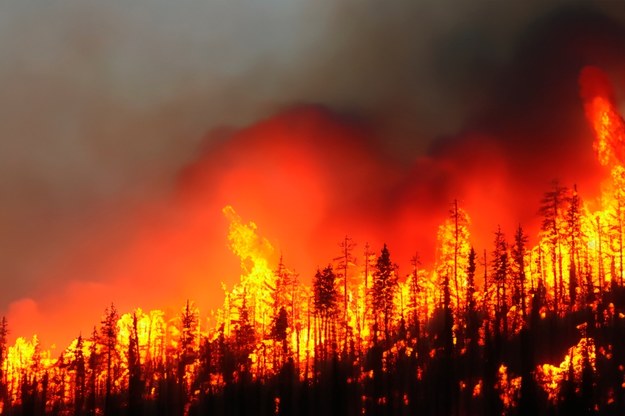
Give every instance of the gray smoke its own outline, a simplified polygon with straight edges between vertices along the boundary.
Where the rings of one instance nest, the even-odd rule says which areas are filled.
[[[0,261],[3,282],[0,310],[16,299],[49,289],[48,270],[77,262],[75,248],[88,246],[104,255],[126,240],[125,215],[146,201],[158,200],[170,192],[177,172],[196,157],[208,131],[224,126],[243,126],[297,103],[321,104],[339,113],[366,120],[376,130],[380,152],[404,164],[421,155],[436,137],[454,134],[489,104],[500,74],[512,60],[520,38],[536,20],[570,2],[537,0],[520,2],[465,1],[293,0],[144,0],[108,2],[9,0],[0,4]],[[616,1],[593,6],[594,10],[618,18]],[[94,278],[78,275],[81,268],[66,268],[76,273],[66,279]]]

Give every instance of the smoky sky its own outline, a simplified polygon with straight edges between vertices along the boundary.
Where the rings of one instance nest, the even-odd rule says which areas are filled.
[[[51,269],[67,270],[66,280],[90,280],[94,269],[62,268],[77,261],[85,246],[107,258],[125,243],[134,212],[148,202],[161,200],[174,191],[181,171],[228,134],[217,134],[245,127],[297,105],[316,105],[368,129],[366,140],[380,158],[408,172],[399,188],[432,173],[414,163],[420,158],[454,154],[450,149],[483,143],[462,139],[476,132],[497,138],[494,146],[520,152],[530,145],[552,157],[562,142],[542,140],[567,122],[587,134],[583,121],[569,120],[577,108],[576,72],[585,64],[603,65],[620,89],[625,85],[622,67],[624,13],[617,2],[526,1],[522,2],[400,1],[349,0],[329,1],[279,0],[251,1],[150,0],[95,2],[72,0],[50,2],[30,0],[1,2],[0,15],[0,262],[5,290],[0,291],[0,309],[6,309],[12,301],[52,289],[48,279]],[[411,198],[436,191],[445,179],[435,175],[436,184],[418,186]],[[576,152],[577,140],[563,146]],[[557,105],[565,105],[564,111],[548,111]],[[571,42],[582,27],[579,42]],[[394,196],[392,189],[384,191],[386,197]]]

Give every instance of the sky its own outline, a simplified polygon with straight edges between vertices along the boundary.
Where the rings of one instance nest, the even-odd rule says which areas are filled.
[[[50,320],[62,320],[84,308],[83,320],[75,318],[76,330],[86,331],[111,301],[129,309],[135,300],[157,308],[170,290],[179,304],[199,287],[212,293],[239,267],[236,258],[223,260],[223,267],[213,262],[224,257],[226,227],[220,208],[227,202],[238,206],[246,221],[254,220],[302,274],[331,258],[332,249],[318,250],[323,243],[331,247],[346,232],[375,243],[401,241],[406,234],[426,248],[432,246],[437,223],[445,214],[450,201],[458,196],[474,213],[475,227],[494,229],[493,220],[509,224],[534,221],[538,197],[554,176],[584,184],[598,169],[589,150],[591,139],[578,98],[577,75],[583,65],[599,65],[608,73],[618,93],[625,88],[625,13],[616,2],[529,1],[519,2],[472,1],[276,0],[214,0],[56,1],[9,1],[0,3],[0,271],[0,308],[14,324],[14,334],[44,331]],[[164,287],[161,291],[144,290],[156,281]],[[202,306],[218,307],[217,295]],[[301,216],[299,222],[287,221],[295,211]],[[402,262],[409,250],[397,249]],[[496,199],[498,208],[482,203]],[[155,258],[176,258],[159,263]]]

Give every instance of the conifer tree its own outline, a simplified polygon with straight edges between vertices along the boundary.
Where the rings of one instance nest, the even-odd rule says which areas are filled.
[[[106,359],[106,379],[105,402],[105,406],[104,411],[105,415],[113,414],[113,403],[112,399],[113,387],[113,365],[117,355],[117,349],[116,351],[118,330],[117,323],[119,319],[118,313],[113,303],[111,303],[110,307],[106,308],[102,323],[101,339]]]
[[[374,310],[379,311],[381,316],[386,340],[390,341],[390,322],[392,318],[394,310],[394,299],[397,288],[397,277],[395,272],[397,267],[391,260],[389,251],[385,243],[376,262],[373,280],[372,297]]]
[[[508,247],[503,233],[500,226],[495,233],[494,249],[492,255],[493,280],[496,286],[495,327],[497,331],[502,331],[506,336],[507,326],[507,307],[506,288],[509,269]]]
[[[83,414],[86,386],[86,365],[83,350],[83,339],[81,335],[77,339],[76,344],[73,350],[73,357],[72,368],[74,372],[74,415],[78,416]]]
[[[522,312],[522,316],[524,323],[526,320],[527,311],[526,298],[526,280],[525,265],[526,245],[528,240],[521,226],[519,225],[514,237],[514,243],[511,252],[513,266],[514,280],[514,291],[513,298],[514,304],[520,308]]]
[[[564,206],[566,200],[567,188],[563,187],[556,180],[552,184],[552,189],[546,193],[541,201],[540,212],[543,217],[542,228],[550,248],[550,256],[553,274],[554,306],[555,312],[559,314],[563,288],[562,251],[560,216],[563,214]]]
[[[313,281],[314,301],[315,311],[321,322],[321,330],[326,346],[329,341],[330,335],[330,328],[331,320],[335,314],[338,297],[338,293],[336,287],[336,276],[331,265],[329,265],[322,271],[318,270]]]

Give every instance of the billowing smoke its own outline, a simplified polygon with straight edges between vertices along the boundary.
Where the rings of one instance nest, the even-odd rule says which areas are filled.
[[[4,86],[0,101],[0,170],[0,252],[5,290],[0,291],[0,304],[8,314],[15,336],[37,331],[45,339],[64,339],[88,331],[109,301],[126,311],[136,306],[176,308],[191,297],[205,310],[221,303],[220,281],[236,281],[238,261],[227,253],[221,207],[231,203],[244,219],[256,221],[263,234],[276,244],[288,264],[306,277],[336,256],[336,243],[346,234],[353,236],[362,251],[367,240],[375,250],[386,241],[401,267],[416,250],[427,260],[433,259],[435,230],[455,197],[472,214],[476,248],[488,248],[497,222],[510,231],[518,222],[535,229],[538,200],[554,177],[566,184],[577,183],[582,195],[593,196],[601,172],[591,151],[592,138],[578,95],[577,76],[584,65],[603,67],[619,91],[625,83],[623,12],[614,3],[526,2],[514,6],[483,1],[461,4],[401,1],[383,5],[376,1],[307,2],[303,1],[156,2],[114,3],[87,6],[84,2],[69,0],[40,5],[29,2],[0,4],[0,77]]]

